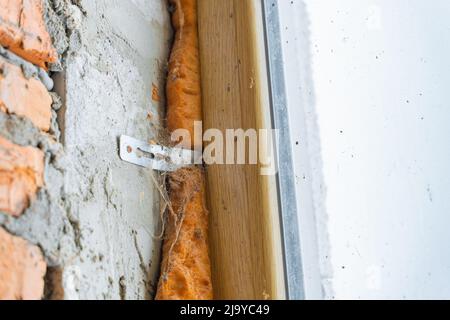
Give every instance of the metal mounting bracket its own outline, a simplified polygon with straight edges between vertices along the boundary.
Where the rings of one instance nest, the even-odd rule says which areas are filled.
[[[171,148],[155,144],[150,144],[128,136],[122,135],[120,138],[120,158],[124,161],[143,167],[159,171],[166,171],[168,172],[175,171],[181,168],[197,164],[201,164],[202,154],[191,150],[178,148]]]

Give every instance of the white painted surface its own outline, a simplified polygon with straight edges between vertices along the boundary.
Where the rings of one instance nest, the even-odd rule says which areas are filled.
[[[289,1],[279,0],[288,88],[288,99],[296,165],[301,237],[305,268],[307,298],[319,297],[322,286],[326,298],[450,298],[450,141],[450,2],[446,0],[425,1],[421,0],[299,0]]]

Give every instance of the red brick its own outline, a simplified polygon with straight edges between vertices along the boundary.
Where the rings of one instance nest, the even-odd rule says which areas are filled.
[[[4,212],[13,216],[17,216],[21,215],[35,197],[38,188],[43,186],[44,155],[41,150],[31,147],[22,147],[14,144],[0,136],[0,211]]]
[[[0,57],[0,109],[1,111],[29,118],[38,128],[45,131],[49,130],[51,122],[51,109],[52,99],[45,87],[40,81],[34,78],[29,79],[25,78],[20,67],[10,64],[4,59]]]
[[[44,68],[46,68],[47,63],[54,63],[57,59],[57,53],[51,42],[51,39],[46,28],[43,16],[43,7],[42,0],[0,0],[0,44],[18,55],[31,62]]]
[[[37,300],[42,298],[44,289],[44,278],[46,271],[46,264],[39,248],[18,237],[11,235],[0,227],[0,300]]]

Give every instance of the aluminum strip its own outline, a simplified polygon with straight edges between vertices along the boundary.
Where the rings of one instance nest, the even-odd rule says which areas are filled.
[[[280,214],[283,241],[285,265],[285,274],[287,286],[287,298],[291,300],[296,300],[305,299],[305,295],[299,230],[293,162],[287,105],[284,70],[283,55],[281,43],[281,38],[279,14],[276,0],[263,0],[266,45],[269,75],[269,85],[273,127],[278,130],[276,146],[278,158],[278,169],[277,178]]]

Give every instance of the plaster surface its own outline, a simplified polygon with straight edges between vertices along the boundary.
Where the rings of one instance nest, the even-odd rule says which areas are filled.
[[[160,241],[157,237],[160,232],[160,219],[159,196],[156,186],[160,178],[151,171],[121,161],[119,157],[118,139],[122,133],[145,141],[158,140],[164,101],[156,102],[151,99],[152,82],[163,92],[165,69],[171,37],[169,15],[165,1],[122,1],[82,1],[84,15],[80,31],[80,48],[66,58],[64,108],[60,115],[64,116],[63,141],[69,164],[65,177],[66,204],[76,227],[78,255],[63,268],[63,286],[67,299],[140,299],[153,297],[159,269]]]

